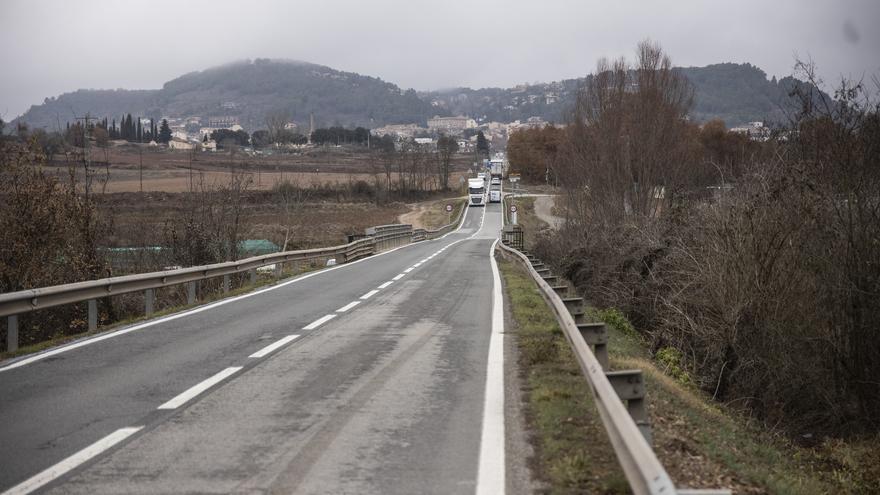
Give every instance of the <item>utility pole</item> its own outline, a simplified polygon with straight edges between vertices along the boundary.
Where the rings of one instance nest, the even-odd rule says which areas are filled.
[[[142,160],[143,153],[143,149],[139,147],[139,175],[140,191],[140,195],[143,196],[143,158]]]

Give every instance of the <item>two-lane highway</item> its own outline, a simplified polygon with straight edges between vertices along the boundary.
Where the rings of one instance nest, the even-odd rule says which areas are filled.
[[[470,209],[460,229],[444,238],[410,245],[392,252],[312,274],[263,290],[89,341],[50,356],[0,368],[0,489],[93,493],[241,493],[245,492],[324,493],[467,493],[504,490],[503,415],[493,416],[504,404],[490,350],[499,331],[500,298],[489,250],[502,223],[498,205]]]

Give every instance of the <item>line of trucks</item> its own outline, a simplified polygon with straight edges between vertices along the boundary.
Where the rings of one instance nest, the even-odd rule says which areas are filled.
[[[468,184],[469,206],[485,206],[486,203],[500,203],[502,196],[502,179],[504,167],[503,164],[503,157],[495,157],[486,164],[489,173],[481,172],[477,174],[477,177],[468,179]]]

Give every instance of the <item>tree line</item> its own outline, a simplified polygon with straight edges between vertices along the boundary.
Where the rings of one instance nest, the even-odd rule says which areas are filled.
[[[875,330],[880,317],[880,108],[864,84],[843,81],[830,98],[822,92],[810,64],[797,64],[800,80],[790,95],[798,110],[763,141],[728,132],[723,122],[715,121],[697,127],[686,118],[693,104],[693,89],[656,43],[640,43],[635,62],[602,60],[580,91],[565,127],[520,132],[510,138],[510,166],[535,181],[558,176],[567,223],[561,230],[542,233],[535,249],[544,259],[553,260],[594,306],[619,308],[627,314],[653,352],[674,356],[690,380],[716,400],[747,407],[758,417],[791,431],[821,431],[839,434],[875,431],[880,421],[880,400],[876,377],[880,372],[880,341]]]

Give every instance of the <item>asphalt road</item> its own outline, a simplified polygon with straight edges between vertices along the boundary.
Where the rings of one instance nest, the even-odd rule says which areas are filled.
[[[493,420],[484,420],[497,400],[486,383],[492,341],[494,276],[489,252],[502,222],[499,205],[470,209],[460,230],[438,240],[421,242],[388,253],[317,273],[265,290],[101,340],[18,367],[0,369],[0,490],[76,493],[466,493],[492,490],[492,459],[500,457],[502,487],[504,469],[503,426],[500,452],[491,452]]]

